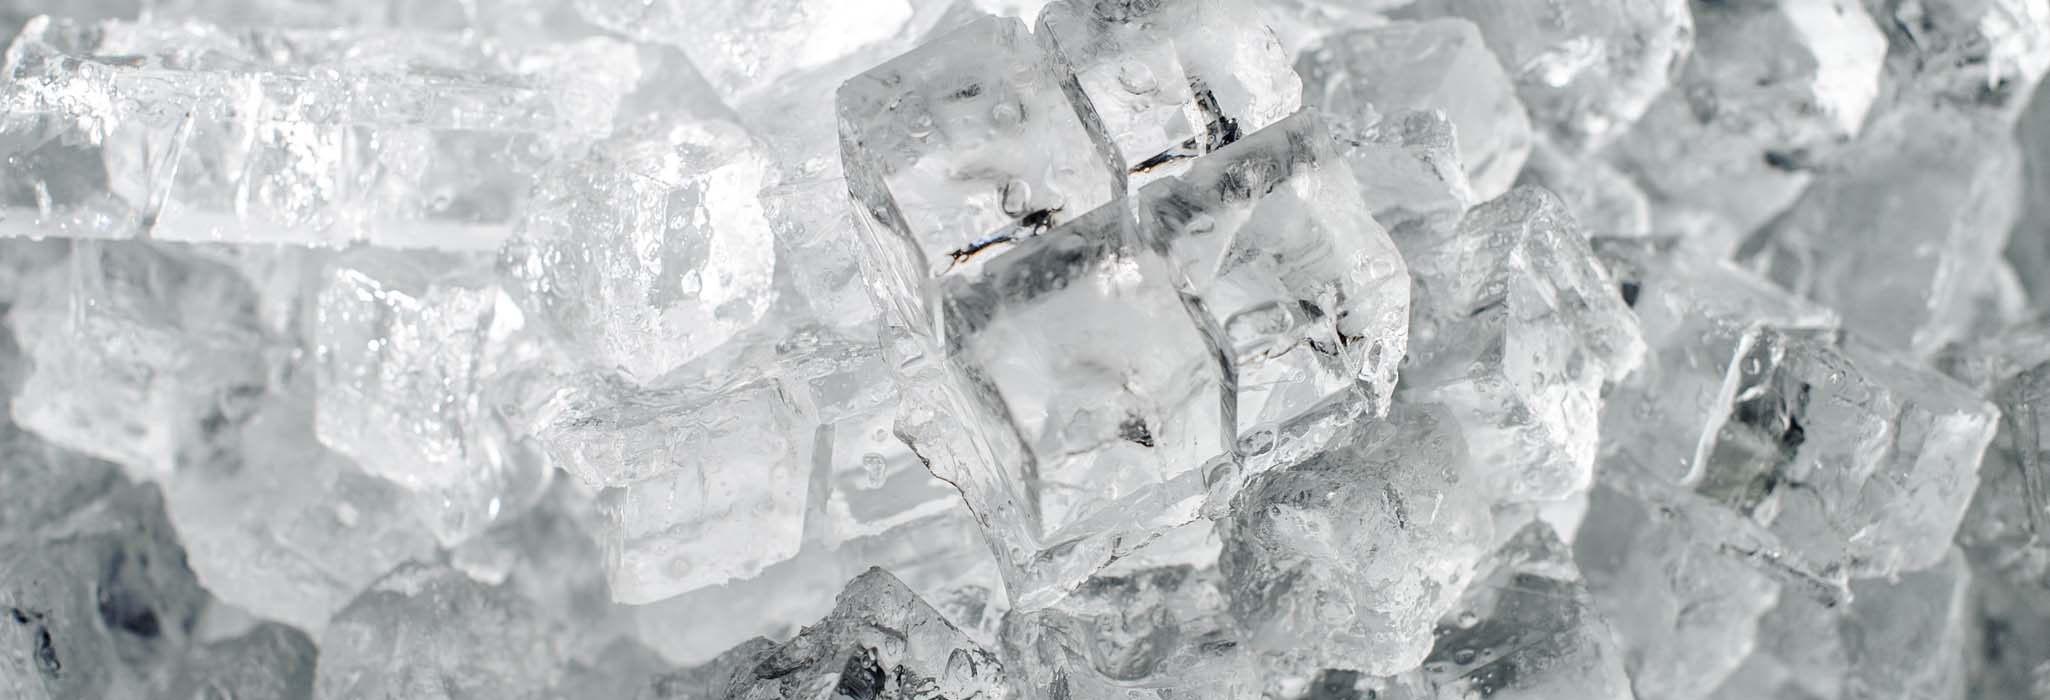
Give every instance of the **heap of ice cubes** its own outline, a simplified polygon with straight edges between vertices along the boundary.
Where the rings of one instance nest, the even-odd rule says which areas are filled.
[[[119,0],[0,0],[0,400],[0,698],[1131,700],[1800,700],[2050,698],[2050,82],[2050,0]]]

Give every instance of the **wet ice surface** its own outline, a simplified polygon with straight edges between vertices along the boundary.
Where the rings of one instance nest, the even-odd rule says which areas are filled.
[[[1319,0],[439,0],[369,4],[319,0],[0,0],[0,602],[0,696],[11,698],[1231,699],[1485,698],[1694,700],[2050,698],[2050,86],[2050,6],[2042,0],[1639,1]]]

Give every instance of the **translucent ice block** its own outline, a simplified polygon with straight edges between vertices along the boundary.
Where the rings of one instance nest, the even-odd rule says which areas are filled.
[[[339,613],[321,636],[314,696],[320,699],[388,696],[465,697],[517,697],[548,687],[565,671],[569,635],[563,626],[544,617],[534,604],[505,588],[481,584],[446,565],[407,562],[380,578]]]
[[[1142,570],[1129,575],[1093,577],[1055,608],[1008,616],[1003,631],[1006,658],[1014,662],[1008,669],[1023,697],[1048,697],[1063,691],[1076,700],[1113,700],[1152,696],[1216,700],[1254,696],[1260,692],[1262,675],[1230,620],[1224,588],[1215,569],[1197,569],[1186,565]]]

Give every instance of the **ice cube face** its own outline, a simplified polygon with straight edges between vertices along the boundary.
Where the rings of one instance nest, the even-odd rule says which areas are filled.
[[[1475,565],[1487,554],[1493,535],[1488,496],[1460,436],[1456,421],[1443,407],[1398,405],[1386,422],[1361,425],[1352,442],[1321,453],[1298,465],[1257,476],[1236,498],[1231,516],[1220,527],[1225,544],[1218,563],[1230,596],[1232,614],[1267,667],[1302,677],[1324,667],[1386,675],[1417,666],[1431,649],[1431,627],[1475,577]]]
[[[855,6],[823,0],[777,0],[771,3],[730,0],[708,3],[673,0],[572,0],[579,14],[594,24],[644,42],[672,44],[682,49],[724,99],[735,102],[793,75],[831,63],[873,44],[892,38],[914,17],[914,3],[907,0],[887,0]]]
[[[44,19],[27,24],[8,55],[4,149],[18,164],[7,176],[7,226],[13,236],[60,230],[91,237],[146,235],[161,240],[343,244],[368,238],[389,246],[488,249],[502,240],[522,207],[532,175],[570,139],[574,125],[609,122],[625,87],[639,74],[632,47],[602,39],[501,56],[452,35],[371,35],[352,31],[275,30],[237,32],[201,23],[86,23]]]
[[[1856,134],[1874,104],[1887,43],[1862,5],[1848,0],[1802,0],[1789,3],[1694,5],[1697,38],[1693,54],[1670,89],[1657,99],[1629,135],[1619,140],[1610,151],[1625,171],[1642,181],[1652,197],[1702,208],[1728,218],[1738,229],[1749,230],[1785,208],[1809,181],[1809,165],[1816,154]]]
[[[1282,424],[1293,422],[1329,402],[1344,402],[1344,410],[1322,412],[1332,418],[1352,413],[1384,414],[1394,390],[1398,364],[1407,351],[1410,279],[1397,249],[1368,211],[1348,167],[1335,154],[1330,136],[1314,112],[1301,112],[1194,162],[1183,174],[1148,185],[1138,197],[1149,239],[1167,255],[1228,345],[1237,382],[1237,433],[1248,454],[1272,448]]]
[[[1475,193],[1462,164],[1456,127],[1443,110],[1402,110],[1385,116],[1364,131],[1348,133],[1335,138],[1339,152],[1361,185],[1361,196],[1377,221],[1389,230],[1416,229],[1406,237],[1428,240],[1434,236],[1423,231],[1448,231],[1455,227],[1464,211],[1475,203]]]
[[[321,654],[315,680],[316,697],[354,697],[409,694],[432,688],[451,697],[507,696],[549,686],[564,670],[569,650],[568,635],[560,624],[547,618],[534,603],[507,589],[482,584],[445,565],[410,563],[397,567],[370,586],[337,615],[320,639]]]
[[[1676,484],[1692,473],[1701,444],[1713,437],[1704,432],[1726,409],[1723,395],[1726,370],[1733,365],[1742,339],[1756,328],[1829,331],[1841,325],[1837,313],[1780,288],[1729,263],[1692,253],[1675,240],[1645,241],[1601,239],[1595,248],[1642,328],[1648,349],[1642,369],[1609,393],[1601,418],[1602,433],[1632,437],[1604,450],[1602,468],[1630,469]]]
[[[1051,697],[1058,687],[1076,698],[1110,700],[1136,693],[1171,693],[1175,696],[1219,700],[1259,693],[1259,671],[1244,647],[1229,616],[1224,588],[1217,571],[1183,565],[1148,569],[1126,575],[1093,577],[1055,608],[1007,616],[1002,633],[1006,659],[1014,660],[1009,669],[1023,697]]]
[[[260,349],[264,335],[255,311],[256,299],[245,281],[231,269],[182,251],[136,242],[77,242],[65,263],[38,271],[9,315],[10,326],[35,366],[12,403],[13,420],[54,443],[123,465],[135,479],[166,478],[182,465],[207,461],[231,435],[229,428],[246,418],[266,380]]]
[[[957,485],[989,525],[1013,568],[1012,591],[1020,601],[1050,602],[1051,586],[1073,586],[1080,578],[1061,580],[1071,558],[1093,559],[1082,574],[1107,560],[1112,545],[1136,546],[1156,532],[1195,518],[1212,483],[1227,490],[1234,481],[1231,461],[1233,396],[1230,370],[1214,332],[1181,295],[1168,260],[1141,241],[1130,212],[1121,201],[1030,240],[988,265],[978,278],[949,277],[940,286],[948,412],[968,427],[978,455],[934,471]]]
[[[1109,144],[1092,118],[1072,101],[1073,79],[1057,71],[1057,63],[1033,42],[1023,24],[1013,19],[986,18],[957,29],[845,83],[837,93],[842,150],[851,192],[866,218],[873,247],[882,255],[877,267],[892,276],[902,299],[913,299],[918,281],[975,269],[1019,241],[1085,214],[1121,195],[1126,181]]]
[[[1133,3],[1114,0],[1064,0],[1047,5],[1040,14],[1036,38],[1074,75],[1083,96],[1115,147],[1121,164],[1136,183],[1181,170],[1189,159],[1216,149],[1288,116],[1301,104],[1301,84],[1276,38],[1250,6],[1215,0],[1175,0],[1153,3]]]
[[[1530,121],[1510,79],[1471,21],[1452,18],[1420,22],[1395,22],[1384,26],[1336,33],[1302,52],[1295,64],[1305,86],[1304,102],[1334,116],[1334,128],[1341,136],[1372,124],[1366,115],[1384,115],[1406,110],[1443,110],[1457,128],[1459,153],[1477,197],[1489,200],[1509,190],[1530,151],[1533,135]]]
[[[1978,479],[1977,466],[1994,434],[1997,409],[1950,379],[1852,338],[1840,347],[1819,333],[1760,329],[1745,335],[1724,382],[1725,410],[1711,423],[1686,487],[1770,530],[1795,566],[1822,577],[1877,577],[1931,566],[1944,555]]]
[[[1645,345],[1638,325],[1562,202],[1541,188],[1524,187],[1470,210],[1448,241],[1398,239],[1418,277],[1416,311],[1412,318],[1412,366],[1404,370],[1404,391],[1423,401],[1446,403],[1465,429],[1479,464],[1490,465],[1487,479],[1511,501],[1556,500],[1585,488],[1591,479],[1599,431],[1600,393],[1605,383],[1621,379],[1641,363]]]
[[[637,382],[650,383],[721,346],[762,319],[774,301],[775,240],[758,194],[766,184],[767,163],[756,145],[738,126],[720,121],[684,120],[664,128],[635,131],[598,145],[588,157],[553,168],[542,178],[532,212],[501,253],[501,267],[523,307],[553,329],[593,367],[615,370]]]

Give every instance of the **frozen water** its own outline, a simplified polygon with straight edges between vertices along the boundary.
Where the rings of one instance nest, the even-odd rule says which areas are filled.
[[[214,698],[266,698],[295,699],[312,697],[317,646],[306,633],[287,625],[263,621],[246,633],[233,638],[196,645],[187,651],[175,675],[158,697],[175,700]]]
[[[1694,46],[1694,19],[1688,3],[1682,0],[1565,0],[1541,3],[1503,3],[1490,0],[1421,0],[1397,12],[1402,17],[1462,17],[1475,23],[1516,84],[1518,92],[1540,129],[1571,151],[1584,152],[1598,149],[1628,129],[1671,82],[1676,69]]]
[[[402,247],[490,248],[503,238],[525,201],[530,177],[584,125],[609,122],[622,92],[638,73],[632,47],[600,38],[523,52],[503,52],[456,35],[303,30],[236,31],[198,22],[88,23],[41,19],[29,21],[6,54],[4,151],[9,159],[2,234],[34,235],[46,230],[84,237],[147,236],[163,240],[250,241],[340,244],[366,239]]]
[[[1021,697],[1052,697],[1063,691],[1076,700],[1123,700],[1134,697],[1164,697],[1226,700],[1259,694],[1261,674],[1239,639],[1227,609],[1224,586],[1215,569],[1196,569],[1186,565],[1142,570],[1128,575],[1093,577],[1055,608],[1008,616],[1003,627],[1004,652]]]
[[[1077,104],[1079,89],[1015,19],[986,18],[947,33],[913,51],[849,80],[837,93],[841,141],[849,188],[860,209],[886,302],[896,303],[907,321],[925,319],[917,285],[924,279],[972,272],[1022,240],[1079,217],[1115,199],[1125,188],[1124,171],[1094,114]]]
[[[1218,561],[1235,618],[1256,655],[1279,673],[1305,677],[1321,668],[1340,668],[1384,676],[1416,666],[1431,649],[1431,627],[1474,578],[1477,564],[1487,554],[1493,535],[1488,496],[1453,418],[1441,407],[1397,405],[1387,421],[1364,425],[1352,440],[1291,467],[1257,476],[1234,501],[1232,514],[1221,527],[1225,545]]]
[[[2042,0],[1866,0],[1865,5],[1888,35],[1887,83],[1893,99],[1904,103],[1932,100],[1971,109],[1990,109],[2011,122],[2050,66],[2050,4]]]
[[[1153,534],[1195,519],[1207,499],[1220,504],[1238,482],[1230,459],[1233,431],[1231,371],[1217,332],[1180,294],[1170,261],[1142,241],[1131,213],[1121,201],[1021,243],[984,267],[979,277],[950,276],[939,291],[944,329],[944,412],[976,447],[951,459],[920,451],[936,474],[959,487],[1008,566],[1012,595],[1026,608],[1042,606],[1112,557],[1144,543]],[[956,437],[935,435],[910,441],[916,449]]]
[[[912,20],[915,6],[934,4],[923,0],[879,0],[875,2],[845,3],[828,0],[802,0],[689,2],[685,0],[570,0],[580,14],[590,22],[643,42],[672,44],[682,49],[726,99],[736,100],[801,71],[817,68],[898,34]]]
[[[1048,4],[1039,15],[1036,37],[1071,73],[1135,183],[1184,169],[1189,159],[1217,149],[1286,117],[1300,107],[1302,86],[1280,44],[1251,5],[1227,0],[1167,0],[1159,2],[1130,2],[1122,0],[1061,0]]]
[[[1455,231],[1440,240],[1398,236],[1418,280],[1410,365],[1404,371],[1403,391],[1423,400],[1446,403],[1462,426],[1486,481],[1510,501],[1555,500],[1585,488],[1590,481],[1597,445],[1601,387],[1624,377],[1640,363],[1645,348],[1637,323],[1563,202],[1543,188],[1524,187],[1470,210]]]
[[[1415,23],[1402,22],[1334,34],[1302,52],[1295,64],[1305,86],[1304,102],[1334,116],[1334,131],[1341,137],[1371,124],[1379,115],[1419,109],[1443,111],[1455,125],[1460,156],[1476,195],[1483,200],[1498,196],[1510,187],[1529,153],[1533,138],[1532,127],[1512,83],[1472,22],[1454,18]]]
[[[317,698],[399,697],[444,699],[523,697],[552,684],[566,670],[567,638],[561,626],[545,618],[532,603],[505,589],[479,583],[444,565],[405,563],[387,573],[342,609],[322,635],[314,690]]]
[[[1282,426],[1315,411],[1334,418],[1363,410],[1373,416],[1385,413],[1407,345],[1410,281],[1400,254],[1360,199],[1361,188],[1333,149],[1331,137],[1314,112],[1303,111],[1196,161],[1182,174],[1147,186],[1139,196],[1147,236],[1168,256],[1227,343],[1237,383],[1237,434],[1246,459],[1271,449]],[[1330,401],[1347,404],[1339,412],[1319,408]]]
[[[1475,194],[1462,165],[1456,127],[1443,110],[1403,110],[1385,116],[1363,131],[1345,133],[1336,137],[1338,150],[1361,185],[1361,195],[1378,223],[1402,237],[1427,240],[1453,229],[1466,209],[1475,203]],[[1435,235],[1416,230],[1441,232]]]
[[[1740,229],[1750,230],[1790,204],[1808,182],[1816,163],[1827,151],[1857,134],[1877,96],[1887,41],[1856,0],[1795,0],[1775,3],[1693,3],[1697,38],[1693,53],[1670,88],[1657,99],[1634,128],[1610,149],[1625,171],[1640,179],[1655,199],[1705,208],[1730,219]]]
[[[1517,184],[1539,186],[1553,192],[1566,202],[1569,210],[1595,236],[1643,236],[1652,233],[1651,206],[1646,194],[1637,184],[1602,158],[1578,155],[1559,146],[1547,139],[1539,139]]]

